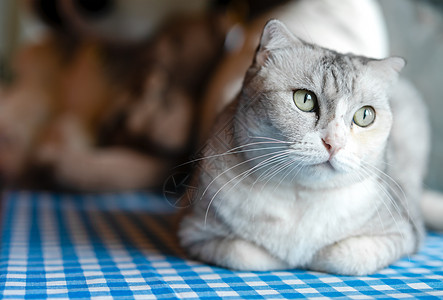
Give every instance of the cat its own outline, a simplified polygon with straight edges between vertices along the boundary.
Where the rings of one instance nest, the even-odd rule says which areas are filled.
[[[179,231],[180,243],[192,256],[206,262],[233,269],[261,271],[297,268],[346,275],[367,275],[385,267],[404,255],[409,255],[418,250],[424,236],[424,226],[418,205],[422,190],[421,186],[427,163],[429,132],[425,106],[420,97],[406,80],[397,78],[406,61],[398,57],[375,59],[353,54],[342,54],[305,41],[297,37],[280,21],[272,20],[265,25],[252,65],[248,69],[239,95],[220,115],[205,145],[188,200],[192,205],[191,211],[182,220]]]
[[[49,28],[43,38],[25,46],[15,58],[14,66],[15,80],[0,94],[0,177],[2,186],[85,191],[113,191],[133,189],[155,188],[162,185],[171,168],[188,156],[193,147],[192,133],[195,129],[195,116],[199,110],[200,86],[205,84],[206,79],[222,49],[227,25],[222,14],[216,12],[209,12],[204,15],[178,17],[165,23],[151,36],[132,44],[117,44],[72,33],[72,28],[65,28],[60,25]]]

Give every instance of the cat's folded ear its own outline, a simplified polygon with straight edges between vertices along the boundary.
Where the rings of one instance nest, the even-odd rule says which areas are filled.
[[[390,57],[386,59],[384,59],[384,62],[395,71],[398,73],[400,73],[403,68],[404,68],[406,64],[406,60],[404,59],[405,58],[393,56],[395,57]]]
[[[371,63],[381,71],[390,72],[394,71],[399,74],[406,64],[406,62],[404,58],[400,57],[392,56],[394,57],[390,57],[380,60],[375,60]]]
[[[268,21],[263,30],[261,37],[259,46],[258,46],[255,58],[255,62],[259,65],[263,65],[268,58],[270,53],[274,50],[295,47],[304,43],[294,35],[289,30],[280,20],[273,19]]]
[[[377,72],[377,76],[382,79],[388,83],[392,83],[396,81],[401,71],[405,66],[406,62],[404,58],[394,56],[379,60],[373,60],[368,64]]]

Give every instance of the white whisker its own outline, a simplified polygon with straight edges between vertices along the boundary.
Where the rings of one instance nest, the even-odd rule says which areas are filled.
[[[401,211],[397,204],[395,200],[389,192],[385,187],[384,185],[376,181],[374,181],[382,192],[383,192],[386,197],[388,201],[388,203],[386,203],[382,197],[380,197],[381,201],[381,202],[385,207],[392,219],[395,225],[397,230],[400,234],[403,240],[405,238],[400,227],[396,218],[388,205],[389,202],[392,206],[392,207],[397,213],[401,215]],[[362,165],[361,171],[366,173],[369,176],[371,173],[369,172],[370,170],[366,168]],[[372,176],[373,174],[377,178],[382,180],[378,175],[372,172]],[[386,184],[386,181],[382,183]]]
[[[304,159],[299,163],[301,164],[303,163],[303,165],[298,170],[292,177],[290,181],[293,182],[297,176],[303,169],[304,168],[306,167],[306,163],[305,165],[304,163],[307,162],[311,161],[307,158],[305,159]],[[298,166],[299,165],[295,166],[298,167]]]
[[[390,181],[399,189],[402,194],[403,195],[400,195],[396,194],[398,198],[402,199],[406,199],[407,198],[401,186],[390,176],[381,170],[374,166],[362,160],[362,163],[367,167],[369,167],[376,171],[380,174],[384,176]]]
[[[248,136],[252,139],[253,138],[262,139],[269,140],[277,142],[291,144],[295,144],[295,142],[290,142],[277,139],[269,137],[255,136]]]
[[[261,165],[267,161],[273,158],[277,155],[282,155],[287,153],[291,151],[290,150],[286,150],[284,151],[278,151],[274,153],[270,153],[249,159],[232,167],[215,177],[208,185],[204,191],[200,199],[201,200],[213,182],[222,175],[236,167],[243,164],[256,159],[258,158],[265,157],[271,155],[275,155],[270,158],[268,158],[258,164],[252,168],[245,171],[235,176],[228,181],[220,188],[217,191],[213,196],[209,202],[208,206],[206,210],[205,219],[205,226],[206,224],[207,218],[209,211],[211,205],[215,198],[218,194],[223,188],[234,180],[248,172],[255,170]]]
[[[291,154],[291,152],[287,152],[289,153],[284,153],[276,156],[274,157],[258,168],[254,170],[250,169],[248,173],[247,173],[232,187],[228,190],[228,192],[243,180],[250,175],[261,169],[271,166],[269,169],[274,169],[274,168],[276,164],[280,164],[282,162],[286,162],[287,159],[289,154]],[[249,196],[252,192],[252,190],[259,179],[263,174],[262,174],[258,176],[258,177],[251,186],[249,190],[248,196],[246,200],[247,201],[249,201]],[[268,170],[264,172],[265,174]]]
[[[231,167],[219,174],[214,178],[212,180],[205,189],[200,198],[200,200],[202,199],[211,185],[213,183],[221,176],[234,169],[235,168],[245,164],[256,159],[257,159],[278,153],[281,153],[289,150],[281,150],[273,153],[269,153],[248,159],[241,162]]]
[[[277,189],[281,184],[287,177],[290,174],[302,164],[305,160],[306,159],[302,159],[301,161],[296,164],[292,168],[288,169],[288,170],[285,175],[284,175],[276,186],[275,185],[274,191],[277,190]],[[292,165],[297,160],[293,160],[291,164]],[[301,167],[297,172],[298,175],[299,170],[300,172]]]
[[[288,148],[288,146],[287,145],[275,146],[273,145],[269,147],[255,148],[251,149],[241,150],[234,151],[234,150],[253,145],[262,144],[279,144],[276,142],[260,142],[258,143],[252,143],[241,146],[236,147],[226,151],[222,153],[216,154],[198,158],[193,160],[188,161],[184,163],[180,164],[175,167],[176,168],[189,164],[209,159],[216,158],[228,155],[238,154],[246,152],[260,151],[265,150]]]

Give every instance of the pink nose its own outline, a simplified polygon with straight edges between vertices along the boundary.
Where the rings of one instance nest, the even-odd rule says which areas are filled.
[[[325,137],[327,138],[322,138],[322,141],[324,146],[329,153],[331,158],[340,150],[344,147],[342,146],[344,146],[342,141],[338,139],[332,139],[329,137]]]
[[[332,147],[331,145],[327,143],[323,138],[322,140],[323,144],[328,151],[330,151]]]
[[[322,133],[321,139],[324,146],[329,153],[331,159],[335,155],[342,149],[344,148],[347,142],[347,128],[342,119],[332,121],[328,124],[326,129]]]

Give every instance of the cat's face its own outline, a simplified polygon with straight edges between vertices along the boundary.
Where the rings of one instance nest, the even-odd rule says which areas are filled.
[[[247,130],[237,130],[239,140],[257,144],[251,147],[262,150],[245,152],[246,156],[253,161],[254,156],[260,157],[263,173],[268,169],[274,169],[269,173],[274,179],[296,182],[305,185],[337,186],[350,181],[359,181],[374,173],[374,169],[383,163],[386,144],[392,124],[392,116],[389,103],[389,90],[398,73],[405,64],[401,58],[392,58],[380,61],[349,55],[344,55],[305,43],[296,38],[279,21],[270,21],[266,27],[255,60],[246,77],[238,111],[241,126]]]

